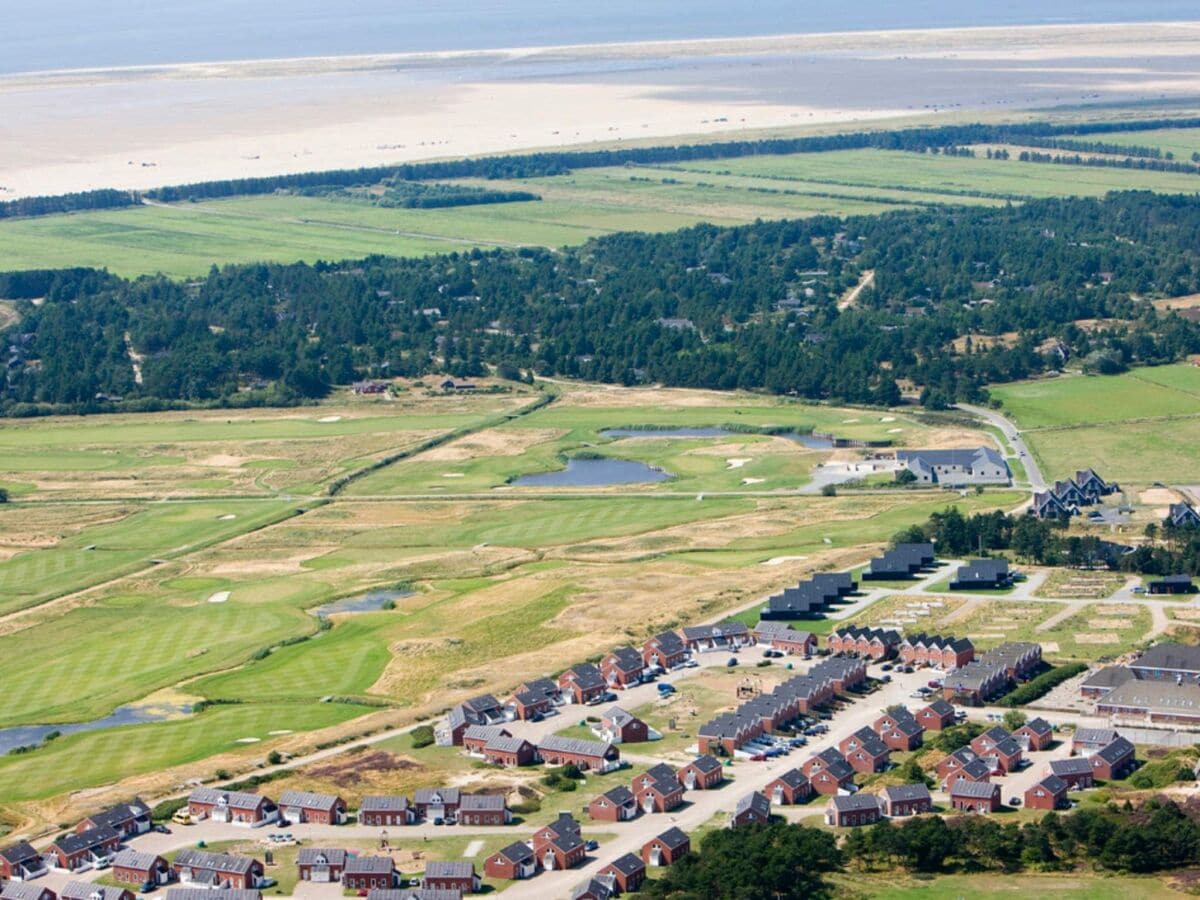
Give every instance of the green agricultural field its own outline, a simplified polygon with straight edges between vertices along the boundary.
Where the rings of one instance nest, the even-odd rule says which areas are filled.
[[[1035,896],[1069,897],[1084,900],[1177,900],[1188,895],[1172,889],[1158,878],[1091,874],[1042,875],[1025,873],[1003,877],[988,873],[969,875],[951,875],[922,878],[898,877],[895,872],[881,875],[836,876],[833,880],[855,894],[877,900],[961,900],[968,897],[989,900]]]
[[[0,757],[0,796],[10,803],[43,798],[163,769],[242,749],[264,756],[275,734],[310,731],[338,724],[363,714],[363,708],[348,705],[307,703],[288,705],[251,704],[217,707],[191,717],[165,723],[124,727],[62,737],[42,749],[23,755]]]
[[[1163,151],[1172,153],[1177,161],[1190,162],[1193,153],[1200,151],[1200,129],[1192,128],[1154,129],[1119,132],[1103,136],[1090,135],[1080,136],[1079,140],[1096,140],[1123,145],[1131,145],[1157,147]]]
[[[1117,376],[1071,376],[992,387],[992,395],[1002,402],[1004,412],[1016,420],[1047,478],[1063,478],[1086,465],[1119,482],[1145,484],[1154,481],[1189,483],[1195,476],[1195,447],[1200,438],[1200,368],[1186,364],[1137,369]]]

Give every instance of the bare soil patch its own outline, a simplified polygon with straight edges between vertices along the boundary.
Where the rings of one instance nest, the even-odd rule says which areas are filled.
[[[1077,633],[1074,634],[1075,643],[1089,645],[1101,645],[1116,644],[1120,642],[1120,638],[1118,634],[1109,632],[1107,633]]]
[[[519,456],[533,446],[553,440],[565,432],[559,429],[487,429],[422,453],[419,458],[424,461],[460,461],[499,456]]]
[[[1159,310],[1171,310],[1190,309],[1200,307],[1200,294],[1191,294],[1170,298],[1163,298],[1151,301],[1153,306]]]

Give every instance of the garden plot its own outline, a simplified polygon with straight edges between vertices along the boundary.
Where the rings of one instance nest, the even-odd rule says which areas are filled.
[[[1087,599],[1105,599],[1124,586],[1127,577],[1117,573],[1093,571],[1084,571],[1064,569],[1054,569],[1040,587],[1039,594],[1047,598],[1080,600]]]

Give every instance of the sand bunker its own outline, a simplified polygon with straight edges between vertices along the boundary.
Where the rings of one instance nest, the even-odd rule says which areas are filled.
[[[737,469],[752,461],[752,458],[735,457],[737,458],[730,458],[726,460],[728,470],[729,469]]]
[[[1176,502],[1177,497],[1176,492],[1170,489],[1157,487],[1155,488],[1150,488],[1140,493],[1139,498],[1143,504],[1161,506],[1165,507]]]
[[[208,603],[225,603],[229,598],[231,592],[227,590],[214,593],[208,599]]]
[[[902,428],[891,428],[893,429],[888,429],[887,433],[892,434],[902,433],[904,429]]]
[[[1058,642],[1052,641],[1043,641],[1042,644],[1043,651],[1054,653],[1058,652],[1060,648]]]
[[[226,514],[219,517],[218,518],[219,521],[226,521],[233,520],[237,518],[236,514]]]
[[[342,417],[338,415],[331,415],[333,416],[328,416],[318,419],[318,423],[325,424],[335,423],[341,421]]]
[[[789,562],[806,560],[809,557],[802,555],[792,555],[790,556],[779,556],[771,558],[763,562],[762,565],[771,566],[777,566]]]
[[[1101,618],[1099,619],[1089,619],[1087,623],[1088,627],[1099,631],[1118,630],[1128,626],[1128,621],[1123,619]]]
[[[291,734],[294,732],[289,729],[282,729],[278,730],[272,730],[267,733],[271,736],[278,736]]]
[[[750,485],[761,484],[766,480],[763,478],[746,477],[742,479],[742,485]]]
[[[1127,616],[1136,614],[1138,607],[1130,604],[1099,604],[1094,607],[1095,612],[1104,616]]]
[[[261,739],[256,737],[244,737],[235,740],[235,743],[248,744],[260,742]]]
[[[884,423],[890,423],[896,421],[896,418],[893,416],[885,416],[881,417],[880,421]]]
[[[465,473],[443,473],[442,476],[444,478],[460,478],[465,477]]]
[[[241,457],[228,454],[214,454],[196,461],[197,465],[208,467],[233,468],[241,467],[247,460],[245,457]]]
[[[485,842],[482,840],[472,840],[466,847],[463,853],[464,858],[473,858],[477,856],[483,847]]]

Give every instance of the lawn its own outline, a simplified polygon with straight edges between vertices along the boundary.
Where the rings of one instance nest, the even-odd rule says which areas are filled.
[[[272,742],[272,732],[303,732],[331,726],[363,714],[363,708],[349,705],[308,703],[288,705],[252,704],[216,707],[192,717],[165,723],[125,727],[61,737],[45,748],[25,755],[0,757],[0,795],[7,803],[32,800],[109,783],[132,776],[203,760],[216,754],[240,751],[245,755],[265,755]],[[194,769],[195,774],[212,774],[202,766]],[[253,744],[241,739],[257,738]]]
[[[33,606],[51,599],[142,569],[156,561],[180,556],[292,515],[296,506],[280,499],[249,502],[232,501],[151,504],[114,522],[79,531],[46,548],[27,551],[0,562],[0,615]]]
[[[991,873],[914,878],[892,872],[885,875],[837,875],[832,881],[860,895],[878,900],[961,900],[965,898],[979,898],[985,900],[1034,896],[1075,897],[1091,900],[1164,900],[1186,896],[1173,890],[1156,878],[1091,874],[1044,875],[1024,873],[1012,876],[1001,876]]]

